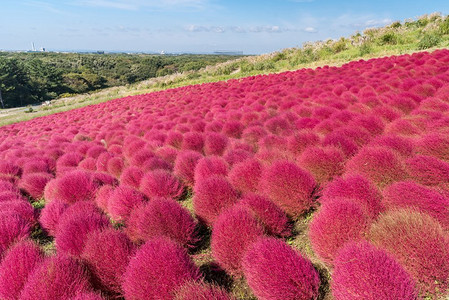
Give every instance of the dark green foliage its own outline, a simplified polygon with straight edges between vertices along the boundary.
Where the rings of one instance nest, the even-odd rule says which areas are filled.
[[[421,39],[418,43],[418,49],[422,50],[430,48],[436,46],[440,43],[441,39],[441,37],[434,33],[426,33]]]
[[[379,45],[396,45],[398,42],[398,38],[396,34],[392,32],[388,32],[379,37],[378,42]]]
[[[85,93],[108,87],[130,84],[147,79],[191,70],[195,71],[204,67],[237,58],[236,56],[218,55],[157,55],[137,54],[133,55],[123,54],[105,54],[53,53],[11,53],[5,52],[0,54],[0,89],[5,107],[23,106],[57,98],[63,95]]]
[[[369,42],[365,42],[360,46],[359,51],[360,56],[363,56],[372,52],[372,49],[373,51],[371,44]]]
[[[449,17],[447,17],[441,22],[440,27],[440,33],[444,35],[449,34]]]

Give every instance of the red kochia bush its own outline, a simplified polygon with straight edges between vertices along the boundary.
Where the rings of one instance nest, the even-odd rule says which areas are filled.
[[[383,191],[384,203],[387,209],[402,208],[411,208],[428,214],[433,217],[445,228],[449,228],[449,199],[443,196],[439,193],[427,187],[411,181],[406,181],[404,182],[397,182],[389,186]]]
[[[55,200],[45,205],[46,206],[42,210],[39,218],[39,222],[41,226],[47,233],[49,235],[55,237],[57,230],[59,221],[61,216],[65,211],[68,207],[68,204],[57,200]]]
[[[204,143],[204,139],[203,134],[196,132],[189,132],[185,134],[184,133],[181,149],[184,150],[191,150],[195,151],[202,152]]]
[[[98,208],[100,208],[103,212],[107,212],[108,210],[108,203],[111,196],[114,190],[114,187],[110,185],[105,185],[100,188],[97,191],[94,203],[95,202]]]
[[[91,203],[77,203],[68,208],[61,217],[57,227],[56,238],[56,247],[58,251],[76,257],[82,253],[86,240],[86,238],[89,232],[107,227],[109,224],[109,219],[97,211],[93,208]]]
[[[158,238],[150,240],[140,247],[136,254],[130,261],[125,273],[122,287],[124,292],[125,299],[145,300],[146,299],[165,299],[172,300],[174,291],[188,281],[200,279],[200,273],[198,269],[187,254],[186,250],[176,244],[176,243],[164,238]]]
[[[314,268],[311,262],[309,261],[283,241],[278,239],[268,237],[264,237],[259,239],[249,247],[243,258],[243,269],[248,284],[258,299],[265,300],[278,300],[316,299],[318,296],[318,291],[320,284],[319,274]]]
[[[210,132],[206,134],[206,136],[204,146],[204,151],[205,155],[215,155],[219,156],[223,155],[224,152],[228,144],[228,137],[222,134],[214,132]]]
[[[31,232],[30,223],[17,214],[13,212],[0,212],[0,257],[10,246],[19,241],[25,239],[29,236]]]
[[[343,178],[337,178],[331,182],[325,187],[319,200],[322,203],[337,198],[345,198],[357,202],[371,218],[375,218],[383,209],[382,200],[382,196],[377,187],[364,177],[360,175],[350,175]]]
[[[121,157],[113,157],[107,161],[107,171],[112,175],[118,178],[119,178],[125,166],[124,161]]]
[[[140,185],[140,191],[150,198],[155,197],[163,197],[176,199],[180,198],[183,192],[184,188],[180,181],[170,173],[164,170],[156,170],[146,174],[142,179]]]
[[[26,300],[45,299],[52,300],[65,299],[69,299],[80,293],[86,292],[91,289],[88,274],[84,267],[77,261],[66,256],[58,254],[59,255],[46,258],[42,263],[38,264],[32,273],[28,277],[21,294],[20,299]]]
[[[85,246],[81,256],[87,263],[88,267],[105,291],[120,294],[122,293],[121,288],[123,274],[125,271],[131,256],[134,253],[135,247],[123,232],[113,229],[107,229],[94,231],[88,234]]]
[[[94,183],[91,174],[81,170],[77,170],[66,174],[56,180],[57,183],[55,184],[53,194],[54,199],[46,199],[50,201],[57,199],[69,204],[84,200],[89,201],[94,199],[97,187]]]
[[[20,167],[12,163],[7,161],[1,160],[0,163],[0,173],[3,174],[8,175],[19,176],[21,173],[21,171]]]
[[[72,300],[104,300],[104,298],[99,294],[92,292],[82,292],[84,293],[79,293],[75,296],[69,299]]]
[[[406,164],[407,168],[410,178],[419,183],[425,185],[431,186],[435,186],[440,184],[449,182],[449,163],[438,159],[432,156],[416,155],[406,160]]]
[[[341,150],[331,146],[327,147],[309,147],[303,151],[299,158],[299,164],[304,168],[310,172],[314,177],[317,182],[322,184],[341,174],[343,171],[344,162],[345,158]]]
[[[36,212],[33,207],[29,202],[15,199],[15,200],[6,201],[0,202],[0,212],[3,213],[11,213],[16,214],[22,218],[29,223],[30,227],[34,226],[36,223]]]
[[[210,285],[203,282],[192,281],[186,283],[178,289],[177,289],[175,293],[174,300],[234,300],[235,298],[230,295],[223,289],[217,286]]]
[[[0,265],[0,299],[18,299],[21,291],[30,273],[34,268],[43,258],[42,254],[38,246],[33,241],[26,240],[16,244],[7,252]]]
[[[249,158],[242,162],[235,164],[229,173],[228,178],[231,184],[239,191],[244,193],[253,192],[257,192],[258,187],[260,178],[262,173],[263,166],[258,160],[253,158]]]
[[[192,187],[194,183],[194,179],[195,167],[198,162],[203,156],[199,153],[195,151],[181,151],[177,156],[175,161],[174,170],[174,174],[184,182],[188,186]]]
[[[120,184],[124,185],[128,185],[137,189],[139,188],[141,180],[144,175],[144,172],[138,167],[134,166],[130,166],[126,168],[125,168],[121,174],[120,179]]]
[[[193,206],[195,213],[198,217],[209,225],[211,225],[222,211],[236,203],[238,199],[237,193],[229,182],[224,177],[215,175],[201,180],[195,184],[193,202]]]
[[[138,191],[128,186],[124,185],[116,188],[113,191],[109,196],[109,202],[108,200],[107,210],[112,219],[119,222],[127,220],[133,208],[137,207],[139,205],[145,201],[144,195]]]
[[[213,175],[219,175],[226,176],[228,172],[228,164],[223,158],[216,156],[208,156],[200,159],[196,165],[195,170],[195,174],[194,176],[195,182],[198,182],[199,180],[204,179]]]
[[[406,179],[407,173],[401,160],[397,154],[388,148],[378,147],[365,147],[356,154],[352,159],[347,162],[346,167],[346,172],[350,174],[360,174],[365,176],[368,178],[380,188],[382,188],[396,181],[400,181]]]
[[[366,241],[362,241],[357,243],[353,242],[348,243],[339,251],[335,261],[335,265],[332,276],[332,281],[331,286],[332,294],[336,300],[363,300],[396,299],[413,300],[418,298],[418,294],[416,289],[414,280],[393,257],[383,250],[378,249]]]
[[[52,175],[48,173],[30,173],[22,176],[18,184],[19,188],[32,197],[32,198],[37,199],[41,198],[43,196],[45,187],[48,182],[52,179]]]
[[[189,212],[173,199],[154,198],[147,203],[134,209],[129,219],[127,231],[133,241],[145,241],[157,237],[168,237],[182,246],[192,246],[197,240],[195,229],[196,229],[196,222]]]
[[[230,274],[238,277],[243,275],[242,268],[242,258],[248,247],[259,237],[264,234],[264,230],[252,213],[247,207],[237,205],[225,211],[219,216],[212,229],[211,246],[212,254],[214,258],[222,268]]]
[[[291,235],[291,227],[288,219],[284,212],[275,204],[271,201],[265,197],[254,194],[248,194],[243,197],[238,203],[247,207],[254,213],[256,217],[264,227],[268,234],[280,236],[285,237]]]
[[[295,164],[287,161],[276,161],[269,167],[264,169],[260,183],[260,190],[264,192],[271,200],[279,206],[289,215],[293,217],[297,217],[312,206],[313,202],[312,195],[316,186],[316,182],[310,174],[299,167]]]
[[[372,226],[369,233],[369,239],[377,246],[384,249],[397,259],[406,270],[415,280],[422,295],[429,293],[434,295],[445,293],[449,287],[449,253],[447,250],[449,246],[449,239],[447,233],[443,231],[442,227],[433,218],[426,214],[409,210],[404,209],[400,210],[393,210],[381,216]]]
[[[434,156],[445,161],[449,161],[449,138],[445,136],[439,134],[433,133],[434,134],[429,134],[421,138],[417,142],[417,153],[425,155]]]
[[[363,238],[364,233],[369,230],[369,217],[364,213],[363,209],[359,204],[352,200],[341,198],[326,201],[314,216],[309,228],[309,238],[311,242],[313,250],[320,256],[322,260],[328,264],[332,264],[337,252],[346,242]]]
[[[244,127],[245,126],[241,123],[237,121],[227,121],[223,126],[222,132],[229,137],[235,138],[239,139],[243,131]]]

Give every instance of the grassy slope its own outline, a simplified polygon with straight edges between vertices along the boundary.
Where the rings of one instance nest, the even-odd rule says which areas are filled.
[[[304,44],[302,48],[291,48],[272,53],[254,57],[247,57],[227,62],[211,67],[207,67],[198,71],[193,71],[156,78],[126,86],[109,88],[93,93],[55,100],[47,107],[33,107],[33,112],[26,113],[30,108],[21,108],[9,109],[0,111],[0,126],[27,120],[38,117],[102,102],[117,98],[183,86],[239,78],[253,75],[280,72],[302,68],[313,68],[326,65],[339,66],[352,60],[405,54],[420,51],[429,51],[440,48],[449,48],[449,17],[443,17],[437,14],[423,16],[417,19],[394,23],[386,27],[366,30],[362,33],[357,33],[348,38],[342,38],[336,41],[332,40]]]

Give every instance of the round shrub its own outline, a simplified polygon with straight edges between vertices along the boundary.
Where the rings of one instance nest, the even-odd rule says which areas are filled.
[[[370,142],[371,147],[372,146],[377,146],[386,147],[395,151],[398,153],[403,157],[408,157],[412,155],[414,148],[413,143],[408,139],[404,137],[395,135],[384,135],[377,138]]]
[[[127,228],[133,241],[146,241],[158,237],[165,237],[169,238],[182,246],[191,246],[197,241],[196,232],[196,222],[189,212],[173,199],[155,198],[147,203],[134,209],[130,216]]]
[[[304,150],[300,156],[298,161],[300,166],[310,172],[318,183],[322,184],[341,174],[344,166],[345,158],[342,152],[338,149],[334,147],[309,147]]]
[[[210,285],[203,282],[192,281],[186,283],[176,290],[174,300],[233,300],[236,298],[230,296],[225,290],[217,286]]]
[[[277,299],[281,300],[308,299],[316,299],[318,296],[318,292],[320,284],[320,278],[318,273],[314,268],[311,262],[309,261],[283,241],[278,239],[268,237],[264,237],[259,239],[249,247],[243,258],[243,269],[248,284],[258,299]]]
[[[236,203],[238,199],[237,193],[229,182],[224,177],[215,175],[198,181],[195,185],[193,201],[193,206],[195,214],[203,221],[209,225],[211,225],[222,211]]]
[[[107,212],[108,210],[108,203],[110,198],[114,191],[114,187],[110,185],[105,185],[98,189],[96,194],[95,201],[94,201],[98,208],[100,208],[103,212]]]
[[[76,170],[66,174],[56,180],[57,183],[55,184],[53,193],[54,197],[53,199],[46,199],[50,201],[57,199],[62,201],[68,204],[72,204],[78,201],[82,201],[84,200],[89,201],[94,199],[97,187],[94,183],[92,177],[89,173],[80,170]]]
[[[52,175],[48,173],[27,173],[29,174],[24,174],[18,183],[19,188],[29,195],[34,199],[38,199],[43,197],[46,184],[52,179]]]
[[[196,183],[197,182],[202,179],[204,179],[213,175],[219,175],[226,176],[228,172],[228,164],[223,158],[216,156],[207,156],[209,157],[204,157],[200,159],[197,163],[195,167],[194,179]]]
[[[134,188],[138,189],[140,185],[140,183],[144,175],[144,173],[139,167],[133,166],[129,166],[124,169],[120,176],[119,180],[121,185],[128,185]]]
[[[32,273],[28,277],[21,294],[20,299],[25,300],[46,299],[50,300],[63,299],[69,299],[80,293],[86,292],[91,289],[87,270],[78,262],[75,260],[63,255],[56,255],[58,256],[47,257],[42,263],[38,264]]]
[[[114,155],[108,152],[104,152],[107,150],[100,146],[98,156],[95,161],[96,163],[96,167],[95,169],[102,172],[107,172],[108,170],[108,161],[113,158],[114,158]],[[94,148],[90,148],[87,154],[89,157],[89,151]]]
[[[45,205],[45,206],[41,211],[39,218],[39,222],[42,228],[46,231],[48,235],[54,237],[57,231],[59,221],[62,215],[68,207],[68,204],[57,200],[55,200]]]
[[[84,205],[84,203],[80,203],[78,207],[74,205],[66,210],[60,218],[56,233],[56,249],[61,253],[62,253],[77,257],[82,253],[86,240],[87,235],[92,231],[101,229],[106,227],[110,224],[108,218],[96,211],[89,205]]]
[[[84,249],[81,256],[86,262],[89,269],[97,280],[99,281],[101,288],[107,292],[112,292],[119,295],[122,294],[121,286],[122,284],[122,277],[125,271],[135,247],[123,232],[113,229],[107,229],[94,231],[89,233],[87,237]]]
[[[357,202],[372,219],[376,218],[379,213],[383,211],[382,196],[377,187],[364,177],[360,175],[349,175],[342,178],[337,178],[328,184],[325,187],[319,200],[322,203],[337,198],[345,198]]]
[[[332,294],[336,300],[347,300],[358,299],[363,300],[396,299],[412,300],[418,298],[415,282],[399,263],[389,254],[383,250],[378,249],[371,244],[365,241],[357,242],[349,242],[339,251],[335,261],[331,285]]]
[[[417,155],[406,160],[406,165],[410,178],[415,181],[421,184],[431,186],[435,186],[444,183],[449,182],[449,163],[443,161],[431,156]]]
[[[384,203],[387,209],[410,208],[426,213],[433,217],[445,228],[449,228],[449,199],[437,192],[427,187],[412,181],[406,181],[402,182],[396,182],[384,189],[383,193],[384,199]]]
[[[219,133],[213,132],[208,132],[206,135],[204,146],[204,151],[205,155],[215,155],[219,156],[223,155],[223,154],[225,150],[228,145],[228,138],[224,135]]]
[[[295,164],[287,161],[277,161],[263,171],[260,183],[260,190],[289,215],[295,218],[307,210],[310,209],[313,204],[313,200],[312,195],[316,186],[316,182],[310,174],[299,167]]]
[[[4,160],[1,160],[0,163],[0,173],[2,174],[16,176],[20,176],[21,174],[21,168],[15,164]]]
[[[198,132],[188,132],[184,134],[181,147],[182,150],[191,150],[195,151],[202,152],[204,143],[204,139],[203,134],[202,134]]]
[[[229,150],[225,153],[223,157],[230,166],[234,166],[233,165],[244,161],[252,157],[253,155],[253,153],[247,151],[242,149],[232,149],[234,150]]]
[[[348,137],[337,134],[329,133],[324,139],[322,145],[325,146],[333,146],[339,148],[343,152],[346,157],[350,157],[354,155],[358,150],[358,147],[356,143]]]
[[[144,172],[161,169],[164,170],[171,171],[172,167],[170,164],[161,158],[157,157],[155,157],[148,159],[144,164],[143,162],[142,168]]]
[[[180,149],[182,144],[183,136],[180,132],[174,131],[170,131],[167,135],[167,137],[164,144],[172,146],[178,149]]]
[[[264,226],[265,230],[268,234],[273,235],[284,237],[291,235],[291,226],[288,219],[286,215],[278,206],[268,199],[262,196],[254,194],[248,194],[243,197],[238,203],[247,207],[254,213],[256,217],[259,221]]]
[[[164,197],[169,198],[178,199],[183,195],[184,188],[180,181],[170,173],[164,170],[155,170],[144,175],[141,181],[140,186],[140,191],[148,197],[150,198],[155,197]]]
[[[187,186],[192,187],[194,184],[194,179],[195,169],[198,162],[203,156],[199,153],[195,151],[181,151],[178,155],[175,161],[174,170],[174,174],[184,182]]]
[[[257,192],[260,178],[262,173],[263,166],[258,160],[253,158],[249,158],[242,162],[235,164],[229,173],[228,178],[231,184],[239,191],[244,193],[253,192]]]
[[[449,239],[447,234],[436,220],[428,215],[420,212],[403,209],[391,211],[381,216],[372,226],[369,232],[369,239],[378,247],[384,249],[396,259],[415,280],[422,296],[428,293],[435,295],[445,293],[449,286],[449,253],[447,250],[449,246]]]
[[[75,296],[69,299],[72,300],[104,300],[104,298],[99,294],[92,292],[82,292],[84,293],[79,293]]]
[[[29,275],[33,270],[37,264],[43,260],[42,254],[38,246],[33,241],[25,240],[16,244],[9,249],[0,264],[0,299],[18,299],[21,291]]]
[[[0,212],[0,258],[6,250],[15,243],[21,240],[28,238],[31,232],[30,223],[17,214],[13,212]]]
[[[377,147],[364,147],[350,160],[346,163],[346,172],[350,174],[361,174],[368,178],[380,188],[382,188],[396,181],[400,181],[406,179],[407,173],[401,160],[395,152],[387,148]]]
[[[320,209],[314,216],[309,226],[309,238],[314,252],[325,262],[331,266],[338,250],[346,243],[350,241],[362,239],[364,235],[369,229],[369,217],[365,214],[361,205],[352,200],[341,198],[337,198],[325,202]]]
[[[112,219],[119,222],[126,222],[133,208],[137,207],[139,205],[145,201],[144,195],[138,191],[128,186],[124,185],[123,186],[119,186],[113,190],[113,191],[109,196],[107,210]]]
[[[19,216],[27,222],[29,223],[30,227],[34,226],[36,223],[36,212],[33,207],[29,202],[21,200],[17,200],[6,201],[0,202],[0,213],[6,213],[15,214]]]
[[[225,271],[234,276],[239,277],[243,275],[242,264],[242,258],[248,247],[259,237],[264,235],[264,230],[252,213],[247,207],[237,205],[225,211],[219,216],[212,229],[211,244],[212,255],[215,260]]]
[[[239,139],[244,129],[244,125],[238,121],[229,121],[223,124],[222,133],[229,137]]]
[[[97,169],[96,163],[96,159],[89,157],[81,161],[78,166],[78,169],[82,169],[88,171],[96,171]]]
[[[138,300],[153,299],[165,299],[172,300],[174,291],[188,281],[200,279],[200,273],[198,269],[187,254],[186,250],[176,244],[176,243],[164,238],[158,238],[147,241],[144,245],[140,247],[135,256],[131,258],[128,266],[124,274],[122,287],[124,292],[125,299],[134,299]]]
[[[117,178],[119,178],[125,166],[125,164],[122,158],[120,157],[113,157],[107,161],[107,172]]]

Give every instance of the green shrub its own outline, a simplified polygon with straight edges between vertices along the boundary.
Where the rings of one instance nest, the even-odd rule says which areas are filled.
[[[379,45],[395,45],[398,43],[398,39],[397,35],[393,32],[387,32],[379,37],[378,42]]]
[[[397,21],[393,22],[389,27],[394,28],[396,29],[401,27],[402,26],[401,22]]]
[[[346,39],[342,38],[337,41],[337,42],[333,44],[332,49],[334,53],[338,53],[343,51],[347,49],[347,44]]]
[[[431,48],[438,45],[440,43],[441,39],[441,37],[434,33],[426,33],[421,39],[418,43],[418,49],[422,50],[426,49]]]
[[[359,49],[359,55],[362,56],[363,56],[372,52],[373,50],[371,43],[365,42],[363,43],[362,44]]]
[[[449,17],[447,17],[441,22],[439,30],[441,34],[445,34],[443,35],[449,34]]]

